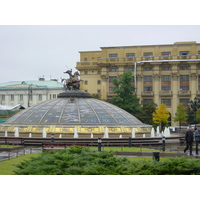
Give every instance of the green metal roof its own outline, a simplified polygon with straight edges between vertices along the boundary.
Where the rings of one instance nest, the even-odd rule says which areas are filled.
[[[29,87],[31,84],[33,88],[63,88],[63,84],[56,81],[48,80],[47,82],[46,80],[42,81],[28,80],[30,81],[12,81],[4,83],[0,83],[0,89],[6,89],[11,88],[9,89],[16,88],[23,88],[23,84],[25,88]]]

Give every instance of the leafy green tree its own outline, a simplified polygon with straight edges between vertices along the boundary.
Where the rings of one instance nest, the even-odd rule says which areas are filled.
[[[169,113],[166,108],[166,105],[165,104],[161,104],[159,108],[157,108],[153,114],[153,122],[157,124],[161,125],[161,130],[163,130],[163,126],[165,126],[162,124],[167,124],[168,122],[169,117],[170,117]]]
[[[143,102],[142,107],[142,111],[138,117],[143,123],[150,124],[152,125],[153,123],[152,115],[155,111],[157,106],[157,104],[156,104],[152,101],[150,102]]]
[[[196,120],[199,125],[200,122],[200,108],[198,108],[196,112]]]
[[[113,82],[114,86],[115,84],[114,93],[117,94],[117,95],[111,98],[110,101],[113,104],[125,110],[136,117],[139,116],[142,110],[141,106],[139,104],[139,99],[133,94],[135,87],[131,84],[134,78],[131,71],[125,71],[122,76],[117,79],[114,79]]]
[[[181,122],[185,122],[187,120],[187,116],[186,109],[183,104],[184,103],[179,103],[177,107],[177,110],[175,114],[175,117],[173,117],[174,122],[180,122],[180,129],[181,127]]]

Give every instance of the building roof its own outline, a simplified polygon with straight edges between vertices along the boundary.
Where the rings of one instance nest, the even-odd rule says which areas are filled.
[[[31,86],[33,88],[62,88],[63,86],[63,84],[56,81],[50,80],[46,81],[46,80],[39,81],[33,80],[29,80],[27,81],[13,81],[2,83],[0,83],[0,89],[4,89],[7,88],[5,89],[11,88],[9,89],[16,88],[26,88]]]

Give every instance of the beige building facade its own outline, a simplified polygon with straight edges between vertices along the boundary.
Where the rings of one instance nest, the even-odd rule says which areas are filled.
[[[200,43],[194,41],[190,42],[176,42],[173,44],[151,45],[133,46],[105,47],[101,47],[99,51],[80,51],[80,62],[77,62],[76,69],[80,71],[80,75],[83,82],[80,89],[88,92],[91,94],[98,94],[103,99],[107,99],[115,95],[113,92],[114,85],[112,83],[113,79],[121,76],[126,71],[132,71],[132,75],[134,76],[133,84],[135,85],[135,93],[141,102],[146,101],[154,101],[158,106],[162,103],[164,103],[171,115],[171,118],[175,116],[178,104],[183,103],[186,107],[191,99],[192,100],[196,97],[200,97]],[[171,126],[178,126],[178,123],[176,123],[171,120]]]

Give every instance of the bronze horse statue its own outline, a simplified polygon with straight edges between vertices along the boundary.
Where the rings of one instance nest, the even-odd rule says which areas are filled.
[[[64,89],[67,90],[79,90],[80,86],[80,81],[84,81],[83,80],[79,80],[79,77],[77,76],[81,76],[80,75],[78,71],[76,71],[73,76],[72,74],[72,69],[70,70],[65,71],[67,72],[63,72],[69,74],[70,78],[66,79],[62,79],[61,82],[64,82]]]

